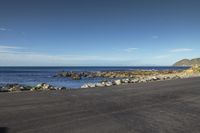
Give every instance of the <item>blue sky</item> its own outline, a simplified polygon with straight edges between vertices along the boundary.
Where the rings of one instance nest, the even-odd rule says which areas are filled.
[[[47,2],[44,0],[2,0],[0,6],[0,66],[49,66],[113,66],[131,66],[154,65],[171,65],[178,60],[185,58],[195,58],[200,57],[200,1],[196,0],[83,0],[50,0]]]

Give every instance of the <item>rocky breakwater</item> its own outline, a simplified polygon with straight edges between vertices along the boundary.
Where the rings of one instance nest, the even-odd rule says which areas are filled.
[[[81,75],[77,73],[71,72],[66,72],[62,71],[64,72],[60,72],[53,76],[56,77],[69,77],[73,79],[74,80],[80,80],[81,79]]]
[[[35,86],[30,86],[18,84],[8,84],[1,86],[0,87],[0,92],[15,92],[30,91],[43,91],[58,90],[65,90],[68,88],[64,87],[55,87],[51,85],[44,83],[40,83],[42,84],[39,84]]]
[[[145,83],[149,82],[160,81],[169,80],[186,78],[195,77],[200,77],[200,66],[194,66],[186,70],[180,71],[144,71],[128,72],[130,73],[124,72],[111,72],[112,78],[114,73],[116,77],[119,73],[123,73],[117,78],[122,77],[124,77],[119,79],[108,81],[103,81],[99,83],[91,83],[85,84],[80,88],[88,88],[99,87],[103,87],[117,85],[125,84],[130,83]]]
[[[162,74],[170,74],[178,72],[179,71],[169,70],[162,71],[150,70],[145,70],[147,71],[139,70],[136,70],[132,71],[110,71],[94,72],[65,72],[63,71],[56,74],[55,77],[67,77],[75,80],[79,80],[83,78],[83,77],[90,78],[100,77],[105,78],[133,78],[139,76],[146,76]]]
[[[105,87],[119,85],[131,83],[133,84],[138,83],[145,83],[157,81],[169,80],[182,78],[178,75],[172,74],[174,75],[165,75],[149,76],[138,77],[132,78],[125,78],[119,79],[108,81],[103,81],[99,83],[88,83],[81,86],[81,88],[88,88],[101,87]]]
[[[59,77],[70,78],[74,80],[79,80],[83,78],[84,77],[88,77],[92,75],[93,74],[86,72],[88,73],[84,72],[79,72],[81,73],[77,72],[69,72],[61,71],[63,72],[59,72],[55,75],[53,76],[55,77]]]

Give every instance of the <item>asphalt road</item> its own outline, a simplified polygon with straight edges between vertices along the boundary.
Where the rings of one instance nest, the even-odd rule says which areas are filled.
[[[0,132],[4,132],[6,131],[13,133],[200,133],[200,78],[193,78],[187,79],[136,84],[131,84],[119,86],[115,86],[108,88],[82,89],[80,90],[56,91],[42,92],[31,92],[9,93],[0,93]]]

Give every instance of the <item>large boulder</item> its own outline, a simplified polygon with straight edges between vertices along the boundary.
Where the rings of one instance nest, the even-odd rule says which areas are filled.
[[[96,87],[96,84],[94,83],[88,83],[83,85],[82,84],[81,88],[92,88]]]
[[[95,83],[89,83],[87,84],[89,88],[93,88],[97,86],[96,85]]]
[[[143,78],[138,81],[141,83],[146,83],[147,81],[147,79],[145,78]]]
[[[126,78],[127,79],[122,79],[121,82],[124,83],[129,83],[130,81],[130,79]]]
[[[106,81],[105,86],[109,86],[108,87],[113,85],[113,83],[111,82],[107,82]]]
[[[36,85],[36,87],[32,88],[31,91],[40,91],[51,90],[55,90],[53,89],[54,87],[50,85],[45,83],[41,83],[41,84]]]
[[[113,83],[115,85],[120,85],[122,83],[120,79],[116,80],[114,80]]]
[[[90,87],[86,84],[85,84],[80,87],[82,88],[88,88]]]
[[[133,78],[135,79],[131,79],[130,82],[131,83],[138,83],[139,81],[139,79],[137,78]]]
[[[161,79],[157,76],[153,76],[152,79],[154,81],[160,80]]]
[[[94,86],[99,87],[104,87],[105,85],[101,83],[96,83],[96,85]]]

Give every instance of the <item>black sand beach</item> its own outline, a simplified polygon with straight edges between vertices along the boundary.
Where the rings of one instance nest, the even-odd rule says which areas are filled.
[[[75,90],[55,91],[7,93],[0,93],[0,127],[8,129],[7,131],[13,133],[131,133],[200,133],[200,78],[191,78],[189,79],[180,79],[168,81],[163,81],[148,83],[131,84],[116,86],[101,88],[96,88]]]

